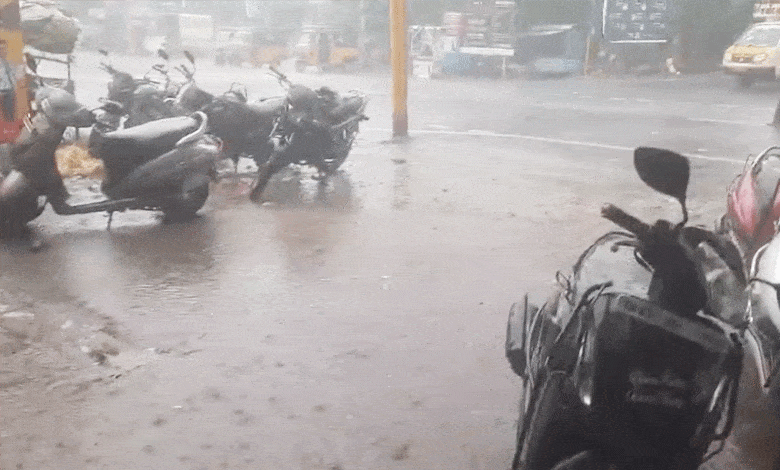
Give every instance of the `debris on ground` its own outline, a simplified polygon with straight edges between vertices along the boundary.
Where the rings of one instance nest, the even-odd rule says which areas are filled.
[[[102,161],[93,157],[87,149],[78,145],[69,145],[58,148],[55,154],[55,158],[58,169],[63,178],[74,177],[79,177],[101,179],[104,177],[104,167]]]

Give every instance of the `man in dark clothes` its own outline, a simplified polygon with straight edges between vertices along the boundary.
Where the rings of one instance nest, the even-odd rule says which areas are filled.
[[[319,41],[318,60],[318,65],[321,71],[325,69],[329,63],[331,51],[330,39],[327,33],[321,33],[319,37]]]

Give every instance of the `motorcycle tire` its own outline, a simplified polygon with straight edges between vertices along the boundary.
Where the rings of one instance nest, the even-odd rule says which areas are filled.
[[[333,175],[346,160],[351,150],[354,140],[354,133],[351,133],[344,138],[338,138],[334,143],[328,154],[328,158],[325,159],[325,166],[324,170],[327,175]]]
[[[0,239],[11,239],[24,237],[28,231],[27,223],[33,220],[42,214],[45,209],[47,200],[44,196],[38,197],[30,187],[0,204]],[[0,174],[0,183],[7,175]]]
[[[207,178],[203,181],[200,179],[183,183],[181,194],[179,197],[171,200],[162,208],[166,221],[184,221],[189,220],[195,217],[197,212],[204,206],[209,194],[209,183]]]

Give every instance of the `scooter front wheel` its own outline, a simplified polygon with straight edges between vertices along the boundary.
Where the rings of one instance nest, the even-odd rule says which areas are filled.
[[[331,149],[329,149],[328,154],[329,158],[325,160],[325,167],[324,169],[326,174],[330,175],[334,174],[347,158],[350,152],[354,139],[354,135],[350,135],[345,137],[337,139],[332,145]]]

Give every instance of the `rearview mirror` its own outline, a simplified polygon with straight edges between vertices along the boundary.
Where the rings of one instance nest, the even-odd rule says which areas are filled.
[[[24,53],[24,56],[27,67],[35,74],[37,74],[37,65],[38,65],[34,57],[29,53]]]
[[[192,65],[195,65],[195,59],[193,55],[193,54],[186,50],[183,53],[188,60],[188,61],[192,63]]]
[[[684,216],[683,225],[687,220],[688,216],[685,202],[690,174],[690,164],[687,158],[677,153],[667,150],[649,147],[637,147],[634,153],[634,166],[641,180],[655,190],[678,200],[682,206]]]
[[[164,60],[167,61],[169,60],[169,56],[165,50],[161,48],[157,50],[157,55]]]

